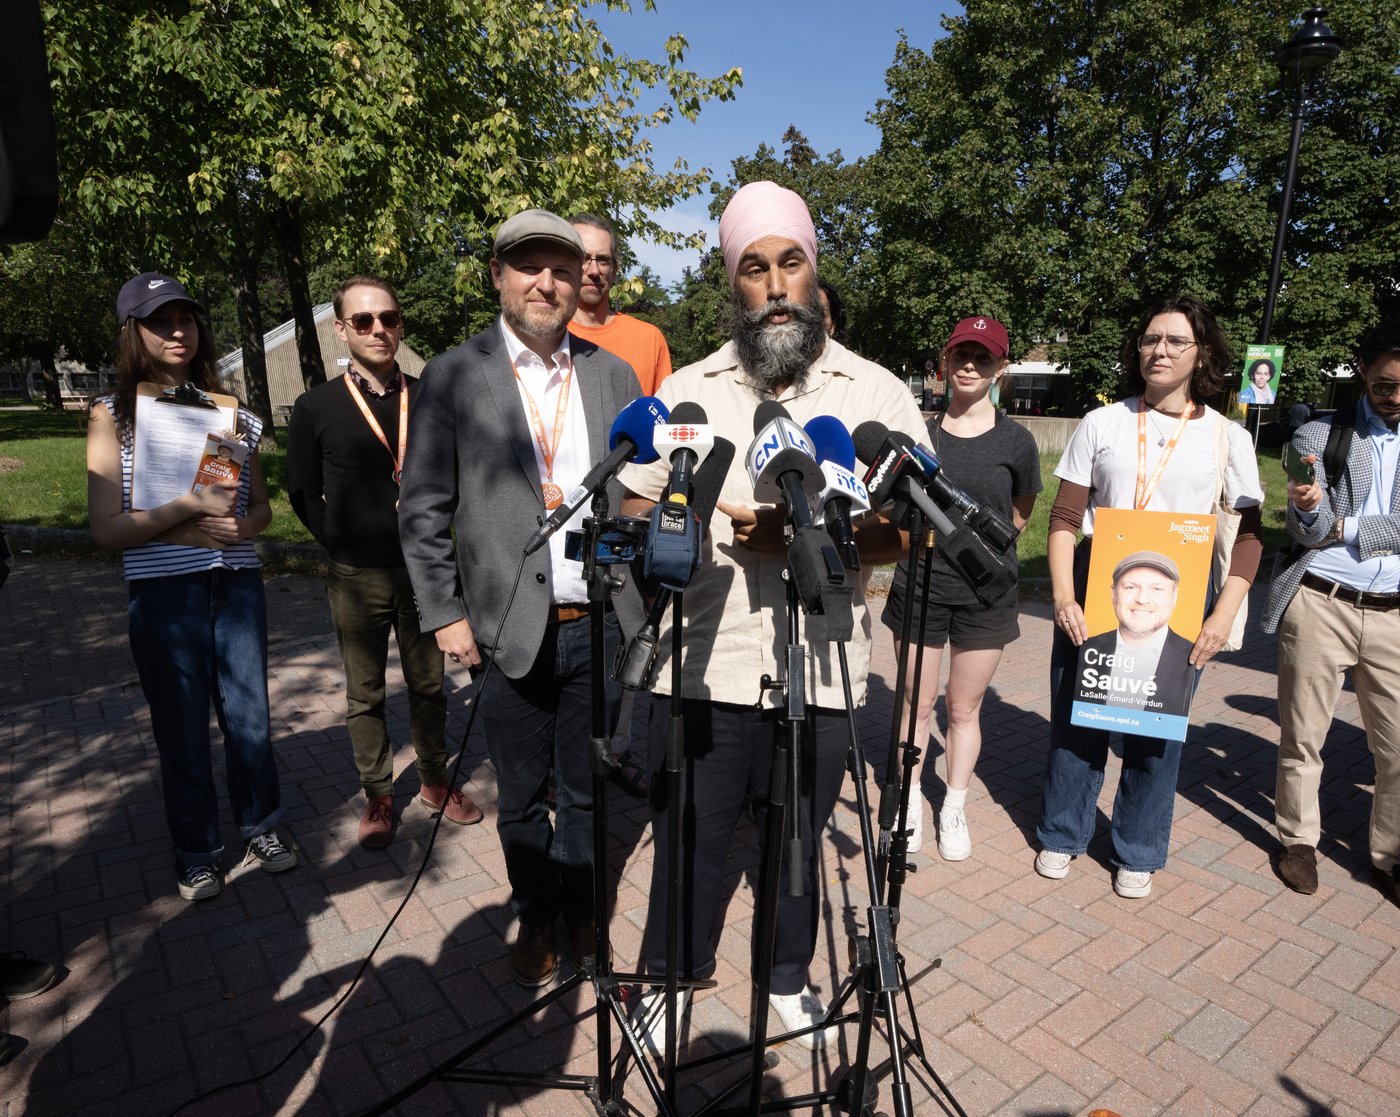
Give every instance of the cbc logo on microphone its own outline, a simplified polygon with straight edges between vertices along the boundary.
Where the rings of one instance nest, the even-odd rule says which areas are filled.
[[[693,442],[701,436],[699,429],[689,425],[672,425],[667,433],[673,442],[683,444]]]

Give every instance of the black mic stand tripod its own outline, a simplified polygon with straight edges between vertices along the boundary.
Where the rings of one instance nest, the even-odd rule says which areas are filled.
[[[612,1023],[616,1023],[625,1044],[636,1060],[659,1117],[675,1117],[675,1108],[650,1064],[629,1021],[620,992],[620,984],[648,980],[638,975],[613,972],[608,913],[608,775],[619,765],[611,751],[606,712],[605,661],[605,617],[607,600],[624,585],[622,578],[608,573],[609,566],[632,559],[627,537],[636,533],[631,523],[608,519],[607,487],[600,487],[591,502],[592,515],[584,520],[582,556],[590,606],[591,678],[591,724],[590,759],[593,818],[593,885],[596,925],[595,953],[583,960],[582,968],[480,1038],[366,1112],[366,1117],[387,1113],[434,1081],[565,1090],[584,1092],[600,1117],[622,1117],[627,1112],[615,1090],[612,1072]],[[592,983],[595,992],[597,1035],[597,1071],[595,1075],[557,1074],[463,1069],[463,1064],[585,983]],[[605,528],[616,529],[605,536]]]

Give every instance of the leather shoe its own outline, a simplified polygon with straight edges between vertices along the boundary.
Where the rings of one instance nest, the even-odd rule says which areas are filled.
[[[358,827],[358,841],[361,846],[368,849],[381,849],[387,846],[392,840],[395,825],[392,796],[368,796],[366,806]]]
[[[522,922],[511,950],[512,965],[517,982],[527,988],[541,987],[551,981],[556,974],[558,966],[554,943],[554,922],[535,924]]]
[[[568,935],[570,959],[576,970],[582,971],[584,957],[596,955],[597,943],[597,923],[593,920],[574,922],[565,920]]]
[[[1277,873],[1286,885],[1295,892],[1306,895],[1312,895],[1317,891],[1318,883],[1315,847],[1298,844],[1284,847],[1277,861]]]
[[[446,783],[431,785],[423,785],[417,798],[434,813],[442,813],[448,821],[461,825],[470,825],[480,822],[483,817],[482,810],[458,789],[451,787]]]

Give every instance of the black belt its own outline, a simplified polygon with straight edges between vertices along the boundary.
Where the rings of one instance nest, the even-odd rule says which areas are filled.
[[[1301,584],[1328,596],[1362,609],[1385,609],[1400,608],[1400,593],[1378,593],[1360,590],[1327,580],[1310,572],[1304,571],[1301,580]]]

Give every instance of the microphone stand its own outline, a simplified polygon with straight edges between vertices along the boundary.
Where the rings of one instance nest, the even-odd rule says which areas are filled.
[[[593,886],[596,925],[595,954],[583,960],[582,968],[486,1034],[366,1112],[366,1117],[387,1113],[434,1081],[583,1091],[601,1117],[612,1117],[621,1112],[612,1077],[612,1022],[616,1022],[624,1042],[638,1065],[659,1117],[677,1117],[672,1093],[665,1092],[629,1021],[620,993],[620,983],[647,980],[636,974],[617,974],[612,968],[608,912],[608,776],[618,763],[611,753],[607,728],[604,654],[606,604],[612,593],[621,588],[622,579],[607,574],[607,565],[597,561],[598,543],[608,510],[606,487],[600,488],[592,497],[591,516],[584,520],[583,559],[590,606],[591,693],[590,760],[593,815]],[[589,981],[595,992],[597,1039],[597,1074],[590,1075],[457,1069],[499,1039]]]

